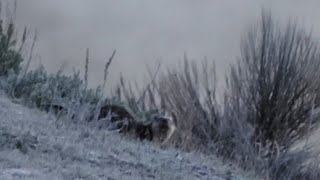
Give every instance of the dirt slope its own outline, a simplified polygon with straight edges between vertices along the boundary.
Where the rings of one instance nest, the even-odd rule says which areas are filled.
[[[115,179],[126,179],[130,180],[139,179],[188,179],[192,180],[201,179],[249,179],[244,174],[232,167],[225,165],[219,160],[213,157],[205,157],[199,154],[193,153],[183,153],[173,149],[164,150],[155,145],[148,142],[144,142],[130,141],[122,137],[117,134],[105,131],[94,131],[93,128],[83,125],[74,125],[59,121],[56,121],[54,117],[34,109],[30,109],[18,104],[14,103],[3,95],[0,96],[0,179],[4,180],[9,179],[106,179],[110,180]]]

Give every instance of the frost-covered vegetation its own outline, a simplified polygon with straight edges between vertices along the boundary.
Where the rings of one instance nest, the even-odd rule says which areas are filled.
[[[89,49],[84,60],[85,77],[81,78],[78,70],[71,76],[64,75],[62,71],[50,75],[43,66],[30,71],[28,69],[30,59],[25,62],[20,53],[25,43],[27,28],[21,38],[16,37],[14,22],[0,23],[0,88],[6,92],[11,98],[20,100],[25,105],[38,108],[41,110],[57,112],[63,110],[69,118],[74,123],[88,122],[97,117],[99,107],[106,103],[116,103],[130,107],[138,116],[147,120],[152,113],[173,112],[177,115],[178,123],[177,131],[171,140],[170,145],[185,151],[199,150],[203,153],[215,154],[231,161],[245,169],[255,171],[259,176],[271,179],[320,179],[320,168],[314,165],[318,159],[313,159],[312,163],[304,163],[312,157],[307,149],[296,152],[290,151],[292,145],[312,131],[320,121],[313,116],[313,111],[318,108],[320,83],[316,80],[320,79],[320,59],[319,42],[314,40],[312,34],[299,27],[295,21],[291,21],[284,26],[274,21],[270,13],[263,11],[261,18],[244,36],[240,45],[241,53],[236,63],[232,65],[226,79],[227,86],[222,103],[217,103],[216,90],[215,63],[205,60],[200,62],[190,61],[186,56],[182,65],[169,68],[164,72],[157,69],[149,72],[150,82],[140,89],[134,89],[131,83],[126,81],[121,77],[118,85],[109,97],[104,94],[105,88],[113,88],[108,86],[107,79],[108,69],[112,67],[115,51],[106,63],[104,81],[101,86],[91,89],[87,87],[88,71],[90,62]]]

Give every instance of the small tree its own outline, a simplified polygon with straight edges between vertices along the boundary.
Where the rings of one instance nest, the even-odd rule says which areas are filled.
[[[241,44],[241,54],[237,64],[231,67],[231,72],[228,80],[229,92],[225,95],[228,99],[228,103],[232,103],[232,110],[237,111],[238,117],[244,117],[245,121],[252,126],[254,130],[252,138],[252,142],[265,146],[269,144],[276,145],[279,151],[282,146],[285,149],[298,138],[305,135],[310,126],[310,118],[314,99],[316,92],[313,90],[319,88],[320,84],[313,81],[320,78],[319,64],[320,64],[318,43],[312,39],[311,33],[306,33],[303,29],[299,28],[295,22],[291,21],[283,27],[274,22],[270,14],[263,11],[261,21],[247,33]]]

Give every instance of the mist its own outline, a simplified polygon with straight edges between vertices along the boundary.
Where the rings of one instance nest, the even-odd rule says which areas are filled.
[[[146,66],[147,65],[154,69],[157,62],[161,62],[163,69],[183,59],[184,52],[191,59],[200,61],[205,57],[210,60],[215,60],[217,68],[218,82],[222,84],[224,75],[227,71],[229,64],[233,62],[240,53],[239,43],[241,36],[249,25],[253,23],[259,18],[262,6],[271,9],[275,17],[281,20],[285,20],[291,17],[297,18],[305,27],[313,30],[315,36],[319,37],[320,28],[319,13],[318,9],[320,2],[315,0],[300,1],[296,0],[247,0],[237,1],[227,0],[223,1],[211,0],[194,1],[190,0],[173,0],[152,1],[148,0],[130,1],[108,0],[103,1],[99,0],[86,1],[82,0],[18,0],[17,21],[20,27],[27,26],[31,28],[37,28],[39,33],[34,56],[32,63],[34,67],[41,63],[51,72],[55,72],[63,65],[65,72],[70,73],[73,67],[83,71],[86,48],[90,48],[89,81],[89,86],[95,86],[102,83],[104,65],[115,48],[117,52],[108,75],[108,83],[113,84],[118,82],[120,73],[128,80],[135,80],[142,83],[148,80]]]

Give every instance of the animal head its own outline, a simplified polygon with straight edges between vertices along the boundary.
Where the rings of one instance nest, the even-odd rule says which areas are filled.
[[[164,144],[169,141],[176,129],[177,124],[175,116],[173,114],[173,117],[165,116],[155,116],[152,122],[151,127],[154,136],[154,140],[159,141],[162,143],[160,144]]]

